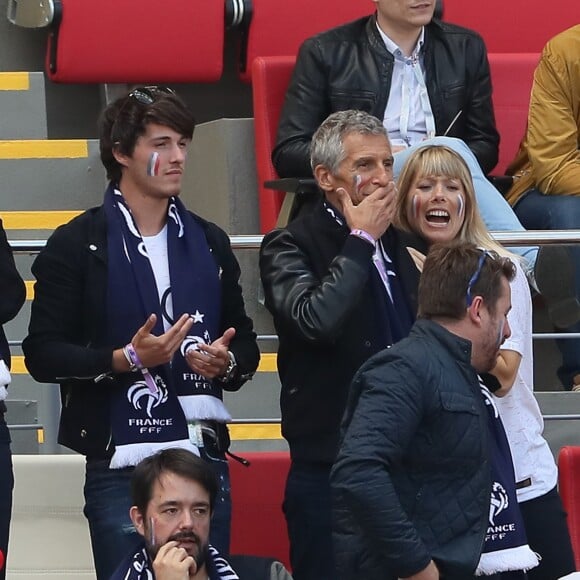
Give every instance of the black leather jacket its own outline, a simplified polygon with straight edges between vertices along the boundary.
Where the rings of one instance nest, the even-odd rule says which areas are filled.
[[[312,135],[325,118],[333,112],[349,109],[361,109],[383,119],[389,94],[393,67],[393,56],[388,52],[376,26],[375,16],[369,16],[327,31],[305,41],[300,50],[281,116],[275,148],[272,155],[274,165],[280,177],[305,177],[311,175],[309,148]],[[444,134],[459,111],[460,115],[446,135],[464,140],[477,158],[484,172],[489,173],[498,161],[499,134],[496,130],[491,96],[492,90],[486,49],[483,41],[477,33],[458,26],[434,20],[425,27],[425,40],[423,51],[427,87],[438,136]]]
[[[61,384],[61,409],[59,443],[91,458],[102,459],[112,456],[115,447],[111,437],[110,402],[116,383],[112,368],[112,352],[123,345],[110,344],[107,337],[107,226],[103,206],[89,210],[55,231],[33,264],[32,271],[37,279],[28,335],[22,344],[27,367],[34,379],[40,382]],[[230,383],[219,385],[226,390],[237,390],[258,367],[259,353],[251,319],[246,314],[239,281],[240,269],[231,249],[227,235],[219,227],[193,214],[205,230],[207,242],[222,271],[221,280],[222,290],[220,334],[230,326],[236,328],[236,334],[229,347],[234,354],[238,365],[236,375]],[[94,380],[104,374],[102,380]]]
[[[353,380],[343,423],[343,442],[331,474],[334,512],[333,520],[337,577],[341,580],[394,580],[416,574],[433,559],[446,580],[464,580],[472,577],[480,556],[488,520],[491,479],[488,457],[488,433],[487,416],[476,373],[471,364],[471,343],[451,333],[433,321],[418,320],[408,338],[373,357],[362,367]]]
[[[275,230],[265,236],[260,255],[260,269],[267,307],[272,314],[279,338],[278,369],[282,387],[281,393],[282,433],[289,443],[292,460],[330,465],[335,458],[339,437],[339,429],[351,379],[362,363],[387,345],[379,327],[383,325],[371,280],[373,247],[367,242],[349,234],[349,229],[331,218],[320,201],[313,210],[289,224],[286,229]],[[406,249],[405,234],[390,227],[382,239],[388,251],[408,301],[398,307],[408,309],[414,319],[419,274]]]

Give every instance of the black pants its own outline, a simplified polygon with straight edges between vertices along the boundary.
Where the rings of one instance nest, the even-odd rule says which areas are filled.
[[[0,411],[0,549],[6,558],[7,553],[9,532],[12,507],[12,498],[14,481],[10,445],[10,439],[9,432],[4,417],[4,413]],[[5,580],[6,568],[4,565],[4,569],[0,573],[0,580]]]
[[[290,545],[290,556],[293,578],[297,580],[335,580],[332,541],[332,523],[331,496],[329,478],[331,466],[292,462],[287,481],[283,508],[287,523]]]
[[[528,542],[531,548],[541,556],[540,565],[527,572],[529,580],[555,580],[570,573],[575,571],[575,562],[568,529],[566,515],[556,487],[545,495],[520,503],[520,508],[524,521]]]

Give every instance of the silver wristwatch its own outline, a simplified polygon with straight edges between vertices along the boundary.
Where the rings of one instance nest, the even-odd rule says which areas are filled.
[[[217,379],[221,382],[226,383],[230,382],[233,378],[236,372],[237,368],[237,363],[234,354],[230,351],[228,351],[229,361],[228,365],[224,373]]]

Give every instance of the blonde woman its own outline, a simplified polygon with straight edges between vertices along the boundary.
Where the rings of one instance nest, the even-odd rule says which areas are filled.
[[[530,291],[526,277],[519,263],[519,259],[492,239],[481,218],[476,205],[474,189],[469,170],[460,156],[450,149],[440,146],[427,146],[416,151],[407,161],[399,177],[395,221],[400,228],[418,234],[428,245],[456,241],[474,243],[484,251],[490,251],[513,259],[518,273],[511,284],[512,308],[507,318],[513,335],[502,345],[497,365],[491,372],[495,386],[493,401],[499,411],[509,443],[515,471],[516,492],[530,547],[541,556],[540,565],[528,571],[529,580],[546,580],[561,577],[575,569],[573,555],[564,511],[557,490],[557,468],[548,445],[543,436],[543,420],[533,392],[532,307]],[[422,267],[423,253],[414,248],[408,248],[418,268]],[[490,530],[494,514],[493,494],[490,515]]]

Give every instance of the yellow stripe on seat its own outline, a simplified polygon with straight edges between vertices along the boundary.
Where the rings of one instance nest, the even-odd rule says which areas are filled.
[[[0,90],[11,91],[22,91],[29,90],[30,86],[30,77],[28,72],[2,72],[0,75]]]
[[[55,159],[88,158],[88,140],[0,140],[0,159],[8,160],[13,159],[53,158]]]
[[[0,217],[2,218],[4,229],[9,230],[26,230],[45,229],[52,230],[63,224],[67,223],[82,212],[78,210],[72,211],[0,211]]]

